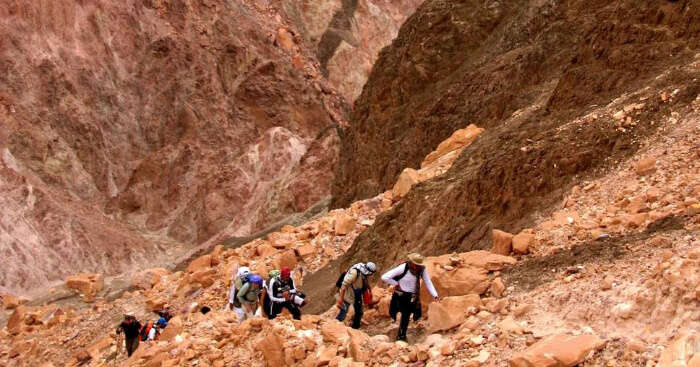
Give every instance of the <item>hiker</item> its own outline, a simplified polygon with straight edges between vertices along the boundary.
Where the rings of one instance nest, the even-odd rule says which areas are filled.
[[[249,318],[253,317],[258,307],[260,292],[261,294],[263,283],[262,279],[258,274],[247,273],[236,279],[236,295],[234,301],[234,311],[238,316],[238,321],[240,323]]]
[[[240,278],[242,276],[250,273],[250,272],[249,268],[244,266],[239,268],[235,277],[235,278],[232,279],[230,292],[229,293],[229,306],[230,310],[234,310],[235,299],[236,289],[236,280]]]
[[[291,270],[287,267],[283,267],[280,272],[280,275],[271,279],[268,289],[268,295],[272,303],[270,319],[273,319],[285,308],[291,313],[294,319],[299,320],[301,319],[301,312],[298,306],[293,301],[294,296],[297,292],[293,279],[291,277]]]
[[[337,285],[339,289],[339,294],[337,306],[340,310],[336,318],[339,321],[344,321],[351,303],[353,306],[354,312],[354,316],[352,324],[352,328],[359,329],[363,313],[363,294],[370,290],[368,278],[376,272],[376,265],[371,262],[359,263],[354,265],[338,279]]]
[[[142,326],[136,319],[133,315],[124,315],[124,319],[117,329],[116,331],[119,335],[123,330],[125,337],[125,346],[128,356],[131,356],[134,351],[138,348],[139,342],[139,334]]]
[[[269,271],[268,276],[268,280],[263,282],[263,289],[261,293],[262,313],[269,319],[274,319],[273,308],[274,305],[270,297],[270,291],[269,286],[274,278],[278,277],[280,274],[280,270],[274,269]]]
[[[429,293],[437,301],[439,301],[439,297],[431,281],[424,264],[425,259],[422,255],[415,253],[408,254],[408,261],[384,273],[381,278],[384,282],[394,287],[394,291],[390,303],[390,315],[396,322],[396,316],[399,311],[401,315],[397,340],[405,341],[407,329],[410,319],[412,313],[415,322],[421,317],[420,288],[420,282],[419,278],[422,278]]]

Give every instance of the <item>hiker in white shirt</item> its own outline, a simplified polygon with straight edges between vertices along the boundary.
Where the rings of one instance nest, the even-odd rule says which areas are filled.
[[[420,291],[420,282],[419,278],[422,278],[428,292],[437,302],[439,297],[431,281],[428,273],[424,265],[425,260],[423,256],[416,253],[408,254],[408,261],[390,270],[382,275],[381,280],[388,284],[394,286],[394,290],[390,305],[390,314],[393,319],[396,320],[397,313],[401,313],[399,329],[397,336],[397,340],[406,340],[406,333],[411,314],[416,322],[421,316]]]

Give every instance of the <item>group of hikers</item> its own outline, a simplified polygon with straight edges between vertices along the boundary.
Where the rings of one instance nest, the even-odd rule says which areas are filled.
[[[151,341],[156,340],[161,330],[167,327],[169,321],[172,317],[170,310],[164,310],[156,311],[159,317],[157,322],[149,321],[142,325],[134,316],[130,314],[124,315],[124,319],[118,327],[116,332],[119,336],[122,332],[124,333],[125,347],[128,356],[131,356],[138,347],[140,341]]]
[[[229,292],[228,308],[236,313],[238,322],[257,316],[264,316],[273,320],[285,309],[297,320],[301,319],[301,308],[307,303],[306,296],[296,287],[290,267],[270,271],[266,280],[261,275],[252,273],[248,267],[243,266],[237,270]],[[421,317],[421,304],[420,300],[421,278],[427,291],[436,301],[440,299],[425,267],[425,257],[416,253],[410,253],[406,261],[381,275],[381,280],[393,288],[389,311],[390,315],[395,322],[399,313],[401,314],[396,341],[405,341],[407,330],[411,317],[416,321]],[[369,278],[376,273],[378,267],[372,262],[354,264],[346,271],[342,272],[336,282],[338,312],[336,319],[341,322],[345,320],[351,305],[354,312],[351,328],[360,329],[364,306],[373,302]],[[139,341],[155,340],[160,330],[166,327],[171,315],[168,311],[159,312],[160,317],[156,323],[150,322],[143,326],[131,315],[125,315],[125,319],[119,326],[117,333],[124,332],[126,349],[129,356],[137,349]],[[206,305],[201,311],[205,314],[210,310]]]

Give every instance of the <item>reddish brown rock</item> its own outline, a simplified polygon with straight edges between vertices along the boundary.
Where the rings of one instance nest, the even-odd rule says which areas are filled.
[[[449,138],[440,143],[434,151],[427,155],[424,161],[422,162],[421,167],[425,167],[436,160],[440,157],[452,151],[466,147],[474,141],[479,135],[483,133],[484,129],[480,128],[473,124],[471,124],[463,129],[456,130]]]
[[[642,159],[635,164],[635,171],[637,175],[642,176],[647,175],[656,171],[656,159],[652,157]]]
[[[6,325],[7,329],[10,334],[17,334],[22,331],[22,329],[25,323],[25,318],[28,312],[28,308],[21,305],[16,308],[10,316],[8,320]]]
[[[2,295],[2,302],[3,306],[6,310],[13,309],[26,302],[26,299],[21,298],[10,294],[6,294]]]
[[[301,258],[305,258],[310,256],[316,253],[316,247],[312,244],[308,242],[307,242],[300,246],[296,248],[295,249],[296,255]]]
[[[335,224],[334,228],[337,235],[345,235],[353,231],[355,227],[356,223],[356,219],[346,214],[342,214],[335,218]]]
[[[392,192],[392,197],[396,200],[406,195],[410,190],[412,186],[419,182],[419,175],[417,171],[410,168],[406,168],[400,175],[398,179],[393,187]]]
[[[512,238],[512,247],[514,252],[518,254],[526,254],[535,242],[535,238],[534,234],[526,232],[521,232]]]
[[[257,344],[256,347],[259,351],[261,351],[265,360],[269,366],[281,366],[285,365],[284,351],[284,347],[283,345],[284,341],[281,336],[275,333],[270,333]]]
[[[492,245],[491,252],[502,255],[509,255],[512,249],[512,241],[514,236],[511,234],[500,230],[494,229],[492,232]]]
[[[582,362],[589,352],[599,349],[604,345],[604,341],[597,336],[592,334],[586,334],[578,336],[574,336],[563,334],[557,334],[545,338],[534,344],[524,351],[516,353],[509,359],[509,367],[531,367],[535,366],[544,367],[572,367]]]
[[[212,266],[212,255],[208,254],[195,259],[187,265],[186,271],[192,273],[198,271],[207,269]]]
[[[700,344],[700,336],[695,332],[686,330],[681,332],[675,339],[670,342],[668,346],[664,349],[659,358],[658,367],[692,366],[690,362],[697,364],[700,358],[700,350],[697,349],[697,345]]]

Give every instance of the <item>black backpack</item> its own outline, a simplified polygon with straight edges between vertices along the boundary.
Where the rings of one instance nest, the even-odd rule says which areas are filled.
[[[339,289],[343,286],[342,285],[344,278],[347,273],[347,271],[342,271],[336,282],[336,288]]]

